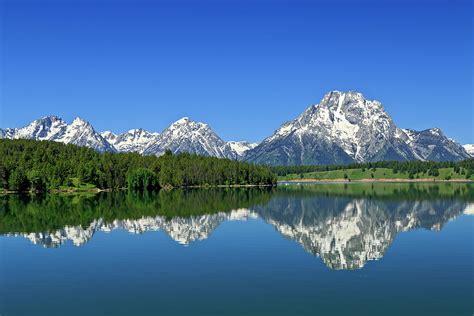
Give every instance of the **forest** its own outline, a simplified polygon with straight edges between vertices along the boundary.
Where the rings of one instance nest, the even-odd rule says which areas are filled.
[[[161,188],[202,186],[235,185],[273,185],[277,182],[275,174],[267,167],[226,159],[207,157],[184,153],[175,155],[168,151],[160,157],[152,156],[144,156],[137,153],[99,153],[90,148],[56,142],[28,140],[21,139],[17,140],[1,139],[0,144],[0,190],[24,192],[25,191],[35,191],[39,192],[61,190],[119,189],[126,188],[132,190],[157,190]]]
[[[458,178],[471,179],[474,174],[474,159],[455,162],[409,161],[383,161],[345,165],[283,166],[263,166],[227,159],[208,157],[185,153],[175,155],[168,151],[163,156],[144,156],[137,153],[100,153],[86,147],[47,141],[0,139],[0,191],[13,191],[18,192],[75,191],[128,189],[134,191],[153,191],[162,188],[251,185],[276,185],[278,175],[281,180],[319,176],[310,173],[338,171],[345,173],[337,177],[351,178],[353,173],[348,171],[360,172],[362,178],[367,173],[373,178],[383,178],[388,170],[392,173],[392,177],[403,174],[408,178],[429,177],[446,177],[439,172],[451,167],[447,180],[454,174]]]

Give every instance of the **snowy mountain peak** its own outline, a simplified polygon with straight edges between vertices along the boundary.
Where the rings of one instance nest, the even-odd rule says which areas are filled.
[[[423,160],[440,161],[446,161],[466,159],[469,158],[469,154],[467,153],[465,148],[451,139],[445,136],[440,128],[433,128],[420,131],[418,131],[407,129],[402,130],[406,136],[405,143],[408,144],[417,159]]]
[[[15,139],[26,138],[24,139],[46,140],[55,141],[64,143],[90,147],[98,151],[115,151],[115,149],[99,134],[95,131],[91,124],[81,118],[77,118],[69,125],[59,117],[55,116],[48,116],[37,120],[22,128],[16,129],[7,129],[2,133],[0,135],[5,138]]]
[[[442,129],[436,128],[432,128],[428,129],[429,132],[434,135],[439,136],[443,136],[443,134],[441,130]]]
[[[103,151],[116,152],[115,148],[104,138],[98,133],[95,130],[91,124],[83,119],[78,117],[76,117],[71,124],[67,126],[63,133],[55,136],[52,140],[70,144],[89,147],[94,149],[98,151]]]
[[[141,128],[137,128],[139,129],[131,129],[126,132],[127,134],[136,135],[140,135],[144,133],[150,133]]]
[[[367,100],[362,93],[355,91],[345,91],[343,92],[335,90],[330,92],[325,95],[321,101],[317,106],[324,107],[324,106],[332,108],[342,109],[346,109],[350,107],[358,107],[362,108],[371,107],[376,107],[383,111],[383,106],[379,101],[375,100]]]
[[[251,149],[255,148],[258,144],[256,143],[250,143],[246,141],[230,141],[226,143],[228,144],[227,145],[230,149],[230,150],[235,152],[238,156],[243,157],[246,152]]]
[[[277,157],[276,164],[338,163],[359,162],[379,159],[379,153],[385,148],[389,146],[397,130],[391,119],[385,112],[380,102],[366,100],[362,94],[354,91],[345,92],[333,91],[326,94],[318,105],[309,106],[298,118],[285,124],[248,154],[251,161],[264,163]],[[281,141],[292,143],[290,153],[287,148],[286,153],[281,152],[280,146],[286,147],[290,144],[277,146],[274,144]],[[274,158],[257,153],[265,147],[272,148]],[[289,160],[283,157],[290,154]],[[405,153],[398,153],[404,157],[406,157]]]
[[[110,131],[105,131],[101,133],[101,136],[107,139],[110,138],[116,138],[117,136],[117,135]]]
[[[464,148],[468,154],[472,157],[474,157],[474,144],[466,144],[462,146],[464,147]]]
[[[60,133],[66,128],[67,124],[60,118],[56,116],[47,116],[36,120],[24,127],[19,129],[11,129],[12,134],[13,138],[22,138],[43,140],[47,140],[53,137],[56,133]]]
[[[141,129],[132,129],[124,133],[117,135],[109,131],[104,132],[100,134],[118,151],[121,152],[136,152],[141,153],[152,143],[156,140],[159,134],[149,132],[140,128]]]
[[[353,91],[342,92],[338,91],[332,91],[324,95],[319,104],[310,106],[298,117],[294,120],[284,124],[271,136],[267,138],[259,145],[246,153],[245,160],[257,163],[287,165],[312,164],[342,164],[383,160],[457,160],[467,158],[467,153],[457,143],[445,137],[439,129],[433,129],[429,131],[430,137],[425,136],[425,131],[417,132],[398,128],[379,101],[366,99],[361,93]]]
[[[90,123],[89,122],[79,117],[75,117],[72,123],[72,125],[88,125],[89,127]]]
[[[161,155],[168,149],[175,153],[187,152],[192,153],[209,156],[213,156],[222,158],[227,157],[226,153],[223,150],[226,144],[207,124],[193,121],[187,117],[185,117],[172,124],[161,133],[157,138],[154,143],[149,146],[144,152],[146,154]]]
[[[53,115],[49,115],[51,116],[45,116],[40,119],[33,121],[42,121],[46,122],[48,121],[53,123],[55,122],[59,122],[64,123],[64,121],[60,117]]]
[[[192,122],[192,120],[188,117],[182,117],[182,118],[173,123],[172,125],[177,124],[186,124],[190,122]]]
[[[208,156],[213,156],[221,158],[241,159],[244,153],[255,146],[245,142],[225,142],[216,134],[208,124],[191,120],[189,117],[185,117],[172,124],[162,132],[150,146],[144,150],[144,154],[162,155],[168,149],[175,153],[180,153],[185,152]]]
[[[89,122],[79,117],[75,118],[69,125],[57,116],[48,116],[37,120],[22,128],[18,129],[14,128],[0,129],[0,138],[16,139],[23,138],[41,140],[48,140],[90,147],[98,151],[123,152],[134,152],[157,155],[163,154],[166,149],[170,149],[175,153],[187,152],[203,155],[234,159],[241,159],[244,153],[256,145],[245,142],[225,142],[212,130],[208,124],[193,121],[188,117],[184,117],[170,125],[162,134],[147,131],[141,128],[133,129],[121,134],[116,134],[110,131],[105,131],[98,134]]]
[[[171,124],[159,134],[140,129],[132,129],[119,135],[108,131],[98,134],[90,123],[78,117],[69,125],[57,116],[43,117],[22,128],[12,128],[0,129],[0,138],[24,138],[42,140],[49,140],[86,146],[102,151],[137,152],[142,154],[161,155],[168,149],[175,153],[187,152],[201,155],[243,160],[256,163],[280,165],[323,164],[341,164],[387,160],[428,160],[443,161],[467,159],[471,157],[464,147],[444,135],[439,128],[435,128],[419,131],[398,128],[379,101],[366,99],[362,93],[355,91],[333,91],[325,94],[318,104],[310,106],[295,119],[285,123],[259,145],[234,141],[226,142],[217,135],[208,124],[194,121],[188,117],[184,117]]]
[[[86,130],[90,132],[91,133],[96,133],[91,123],[79,117],[76,117],[69,126],[69,130],[73,129],[80,130]]]
[[[191,120],[189,117],[183,117],[170,125],[164,132],[167,131],[180,129],[184,129],[187,131],[194,129],[203,128],[210,128],[208,124]]]

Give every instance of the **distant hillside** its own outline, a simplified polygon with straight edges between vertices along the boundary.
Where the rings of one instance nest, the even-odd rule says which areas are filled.
[[[334,180],[344,180],[348,181],[357,180],[388,180],[392,179],[407,180],[446,180],[474,180],[474,159],[469,159],[458,162],[429,162],[415,161],[405,162],[391,161],[346,165],[318,166],[286,166],[272,167],[272,169],[278,176],[279,181],[283,181]]]

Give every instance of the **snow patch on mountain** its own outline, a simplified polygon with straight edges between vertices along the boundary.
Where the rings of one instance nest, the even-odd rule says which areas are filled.
[[[102,132],[101,134],[109,143],[113,145],[115,149],[119,152],[132,152],[143,153],[145,150],[147,148],[158,139],[160,133],[154,133],[141,129],[133,129],[124,133],[117,135],[109,131]]]
[[[466,144],[462,146],[464,147],[464,148],[468,154],[472,157],[474,157],[474,144]]]
[[[232,153],[233,151],[237,157],[234,158],[239,158],[243,157],[246,152],[251,149],[255,148],[258,144],[256,143],[250,143],[246,141],[230,141],[226,143],[224,150],[224,152]],[[228,158],[232,158],[234,157],[230,157]]]

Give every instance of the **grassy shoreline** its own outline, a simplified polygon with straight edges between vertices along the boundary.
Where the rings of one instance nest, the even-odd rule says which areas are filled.
[[[466,179],[454,179],[446,180],[430,178],[416,179],[392,178],[386,178],[374,179],[370,178],[351,180],[353,179],[315,179],[308,178],[304,179],[280,180],[276,183],[316,183],[314,182],[323,183],[384,183],[403,183],[405,182],[410,183],[414,182],[423,183],[447,183],[451,182],[462,183],[469,183],[474,182],[474,180]]]
[[[290,174],[278,177],[278,182],[305,182],[309,181],[313,182],[318,181],[343,182],[355,181],[362,182],[443,182],[469,182],[474,180],[474,175],[466,176],[467,170],[460,169],[457,173],[454,168],[439,168],[438,173],[436,176],[423,172],[412,174],[404,172],[395,172],[391,169],[387,168],[373,168],[369,169],[363,168],[356,168],[352,169],[342,169],[326,171],[319,171],[296,174]]]

